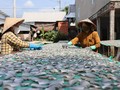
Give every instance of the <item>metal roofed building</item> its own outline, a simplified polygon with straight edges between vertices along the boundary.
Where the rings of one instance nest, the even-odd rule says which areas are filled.
[[[5,20],[6,17],[8,17],[10,16],[4,13],[4,12],[0,10],[0,24],[3,24]]]
[[[2,30],[5,20],[6,17],[10,17],[2,11],[0,9],[0,37],[1,39],[1,34]]]
[[[43,26],[45,31],[53,30],[57,27],[55,27],[57,21],[65,21],[66,20],[65,15],[66,17],[66,12],[60,11],[44,11],[42,12],[26,12],[23,14],[23,18],[24,18],[26,23],[35,23],[33,24],[39,28],[40,29],[42,29]]]
[[[47,12],[25,12],[23,15],[24,20],[25,18],[25,22],[53,22],[65,20],[65,17],[66,13],[65,12],[61,12],[55,11],[49,12],[45,11]]]

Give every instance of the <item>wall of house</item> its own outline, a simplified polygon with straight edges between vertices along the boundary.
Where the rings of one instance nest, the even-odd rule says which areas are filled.
[[[111,1],[115,1],[113,0],[77,0],[75,1],[76,7],[76,21],[78,22],[83,19],[88,18],[90,17],[98,11],[109,2]]]
[[[60,21],[62,22],[58,22],[58,29],[60,32],[66,34],[64,35],[68,35],[68,22],[64,22]]]
[[[35,24],[39,29],[40,31],[44,26],[44,31],[50,31],[55,29],[55,22],[35,22]]]
[[[30,37],[31,38],[29,33],[27,34],[18,34],[18,37],[22,40],[30,41]]]
[[[73,12],[75,12],[75,5],[73,4],[74,5],[70,5],[68,11],[68,13]]]

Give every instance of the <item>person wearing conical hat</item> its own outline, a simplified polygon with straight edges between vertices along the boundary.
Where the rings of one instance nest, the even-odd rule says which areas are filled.
[[[41,46],[36,44],[25,42],[21,40],[21,39],[16,36],[16,32],[17,34],[19,32],[18,27],[19,29],[19,25],[23,23],[24,19],[20,18],[11,18],[9,17],[5,19],[5,21],[2,33],[1,42],[1,54],[6,55],[4,54],[9,54],[15,51],[16,49],[16,47],[23,48],[37,49],[41,49]]]
[[[96,28],[96,26],[91,20],[87,18],[88,19],[81,20],[78,24],[79,28],[80,26],[82,30],[82,32],[81,32],[74,38],[70,41],[69,40],[68,45],[75,45],[79,43],[81,44],[79,45],[83,48],[90,47],[92,50],[97,52],[99,47],[100,47],[100,39],[98,34],[96,30],[95,32]]]

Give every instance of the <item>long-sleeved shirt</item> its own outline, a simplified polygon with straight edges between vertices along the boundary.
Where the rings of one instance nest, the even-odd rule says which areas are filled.
[[[97,49],[100,47],[100,39],[98,33],[95,31],[89,33],[81,32],[80,32],[75,38],[71,40],[72,44],[74,44],[74,45],[78,43],[79,41],[80,43],[80,44],[83,48],[88,47],[94,45],[95,45]]]
[[[1,54],[8,54],[12,53],[15,49],[17,47],[24,47],[25,48],[29,47],[29,43],[23,41],[16,36],[13,32],[9,31],[10,32],[6,32],[6,33],[2,35],[1,42]]]

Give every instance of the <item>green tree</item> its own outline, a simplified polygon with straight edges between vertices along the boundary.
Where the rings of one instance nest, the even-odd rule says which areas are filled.
[[[68,6],[67,6],[61,11],[65,11],[67,16],[68,12]]]
[[[40,38],[41,36],[43,40],[45,35],[44,28],[44,27],[43,25],[41,31],[42,33],[40,34]]]

